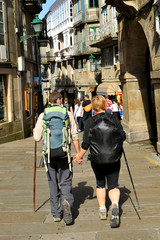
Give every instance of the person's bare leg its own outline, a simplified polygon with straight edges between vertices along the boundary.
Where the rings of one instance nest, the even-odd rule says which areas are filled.
[[[120,195],[120,190],[117,188],[113,188],[115,189],[110,190],[108,194],[109,196],[109,200],[110,198],[111,203],[119,203]]]
[[[112,204],[110,208],[111,212],[110,224],[111,228],[114,228],[119,226],[119,204],[120,194],[120,190],[117,188],[113,188],[115,189],[110,190],[108,194],[109,196],[109,198]]]
[[[99,206],[99,216],[101,220],[105,220],[106,218],[106,205],[105,207],[106,201],[106,189],[104,188],[96,188],[96,193]]]
[[[100,207],[104,207],[105,206],[106,196],[106,189],[104,188],[96,188],[96,193],[99,206]]]

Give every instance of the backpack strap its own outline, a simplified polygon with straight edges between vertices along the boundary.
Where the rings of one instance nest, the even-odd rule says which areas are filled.
[[[67,120],[63,120],[63,150],[67,153],[69,168],[69,169],[72,173],[72,169],[71,154],[70,145],[71,141],[71,137],[69,125],[68,118]],[[66,135],[66,138],[69,138],[67,139],[65,139],[65,138]]]

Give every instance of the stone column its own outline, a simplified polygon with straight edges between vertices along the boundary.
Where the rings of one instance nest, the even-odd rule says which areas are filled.
[[[124,117],[122,122],[125,132],[126,130],[127,140],[129,142],[133,142],[145,140],[149,139],[149,133],[150,129],[148,105],[147,83],[146,78],[148,77],[143,73],[126,73],[122,75],[121,74],[120,78],[122,85],[123,96],[122,94],[123,103]]]
[[[160,153],[160,70],[158,71],[152,71],[151,74],[152,83],[154,84],[154,88],[155,104],[156,115],[157,131],[157,152]]]

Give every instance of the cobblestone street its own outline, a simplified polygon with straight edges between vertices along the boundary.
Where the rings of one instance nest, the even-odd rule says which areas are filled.
[[[79,165],[73,162],[73,169],[74,173],[73,180],[73,191],[75,202],[73,211],[74,219],[74,224],[70,226],[66,226],[64,222],[54,223],[50,213],[49,192],[45,169],[38,167],[41,157],[41,143],[38,143],[37,156],[36,191],[36,214],[33,213],[33,177],[34,155],[34,142],[32,137],[27,139],[6,143],[0,145],[0,162],[1,166],[0,171],[0,240],[49,240],[53,239],[58,240],[113,240],[117,239],[130,240],[160,240],[160,188],[159,184],[160,174],[160,159],[152,149],[151,147],[145,147],[139,144],[132,144],[124,143],[124,147],[132,176],[134,182],[140,205],[140,211],[138,208],[126,165],[123,156],[119,183],[121,192],[120,207],[120,217],[121,223],[119,228],[115,229],[111,229],[109,223],[109,219],[100,222],[98,214],[98,205],[95,193],[95,178],[90,166],[90,162],[86,160],[87,154],[84,160],[83,164]],[[80,141],[83,133],[79,133]],[[76,153],[72,149],[72,157]],[[109,200],[106,205],[109,206]]]

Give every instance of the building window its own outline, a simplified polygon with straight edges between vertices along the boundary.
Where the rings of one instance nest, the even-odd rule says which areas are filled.
[[[79,6],[79,0],[77,2],[77,13],[80,11]]]
[[[89,8],[98,8],[99,6],[99,0],[89,0]]]
[[[116,18],[116,8],[114,7],[112,7],[112,19]]]
[[[5,37],[4,30],[4,15],[3,17],[4,11],[3,6],[3,2],[4,1],[0,0],[0,45],[5,45],[5,40],[4,35]]]
[[[81,65],[81,60],[82,59],[78,60],[78,72],[81,72],[82,64]]]
[[[90,71],[93,72],[101,71],[101,58],[96,58],[98,59],[92,59],[91,63],[90,64]]]
[[[87,70],[87,63],[86,59],[83,59],[83,72],[86,72]]]
[[[107,48],[105,49],[104,50],[104,62],[105,66],[110,66],[111,65],[111,61],[110,50],[111,49]]]
[[[5,77],[6,76],[0,75],[0,122],[4,122],[7,121],[7,83]]]
[[[115,66],[118,60],[119,62],[119,54],[118,49],[118,45],[117,45],[113,47],[113,62]]]
[[[72,36],[70,36],[70,46],[72,46],[73,45]]]
[[[58,42],[58,50],[60,50],[60,42]]]
[[[100,38],[100,27],[90,27],[89,30],[89,40],[94,41],[101,39]]]
[[[107,8],[102,10],[104,11],[102,12],[103,16],[103,23],[104,25],[107,21],[108,23],[108,15]]]

